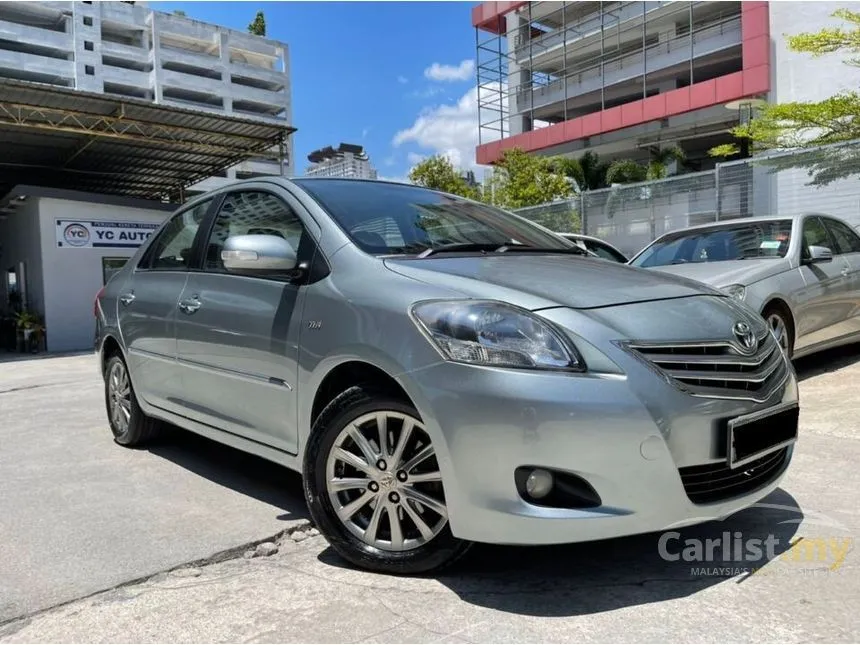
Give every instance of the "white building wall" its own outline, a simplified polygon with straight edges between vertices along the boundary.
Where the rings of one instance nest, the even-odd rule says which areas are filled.
[[[102,258],[130,257],[138,250],[134,248],[61,248],[57,246],[56,219],[90,221],[95,220],[160,224],[169,216],[169,211],[49,198],[38,198],[38,218],[33,217],[31,221],[38,221],[38,231],[41,242],[41,257],[44,268],[44,308],[39,309],[44,312],[48,352],[85,350],[93,347],[94,333],[93,303],[96,294],[103,285]]]
[[[771,41],[772,45],[771,88],[768,102],[779,103],[798,101],[820,101],[844,91],[856,91],[860,86],[860,67],[848,65],[844,62],[851,54],[835,53],[814,57],[810,54],[789,50],[786,36],[814,32],[843,25],[843,21],[831,15],[840,8],[856,9],[858,2],[769,2]],[[854,226],[860,225],[860,202],[857,197],[856,178],[837,181],[828,186],[816,188],[808,186],[810,178],[804,168],[784,171],[773,177],[773,193],[775,197],[775,212],[785,215],[806,211],[821,211],[847,220]]]

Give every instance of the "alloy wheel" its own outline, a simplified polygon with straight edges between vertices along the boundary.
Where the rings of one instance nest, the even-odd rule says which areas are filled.
[[[789,338],[785,322],[779,314],[771,313],[766,319],[769,327],[777,340],[781,348],[787,353],[791,350],[788,346]]]
[[[124,434],[128,429],[131,417],[131,390],[127,370],[122,362],[118,361],[112,365],[108,378],[108,389],[110,417],[116,434]]]
[[[368,545],[386,551],[406,551],[417,548],[433,540],[446,525],[448,520],[441,475],[432,443],[421,422],[412,416],[394,411],[379,411],[363,415],[351,422],[339,432],[329,452],[326,465],[326,484],[328,495],[338,519],[350,532]]]

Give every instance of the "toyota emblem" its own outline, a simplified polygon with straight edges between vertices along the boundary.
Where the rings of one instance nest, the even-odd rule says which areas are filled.
[[[757,349],[758,345],[758,341],[751,327],[745,322],[738,321],[734,325],[732,330],[735,336],[744,350],[749,353],[754,353]]]

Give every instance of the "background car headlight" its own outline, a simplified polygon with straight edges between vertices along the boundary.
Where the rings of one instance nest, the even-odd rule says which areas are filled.
[[[428,301],[415,304],[412,309],[413,315],[419,325],[444,357],[451,361],[490,366],[584,371],[584,362],[574,348],[550,324],[527,311],[501,302],[464,300],[460,301]]]
[[[745,286],[738,284],[733,284],[725,287],[721,288],[722,291],[731,297],[738,300],[744,300],[745,296]]]

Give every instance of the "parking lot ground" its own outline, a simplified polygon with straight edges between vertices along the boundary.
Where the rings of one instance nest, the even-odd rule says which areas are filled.
[[[409,578],[379,576],[347,568],[321,537],[285,538],[277,555],[250,559],[238,558],[210,565],[164,571],[140,583],[128,584],[0,625],[1,642],[486,642],[856,642],[860,634],[860,556],[855,542],[860,533],[860,396],[860,347],[799,361],[802,409],[800,442],[784,485],[758,505],[724,520],[682,530],[660,551],[660,534],[549,548],[476,547],[462,563],[438,576]],[[117,570],[119,552],[133,552],[156,531],[174,550],[189,535],[183,517],[162,518],[164,509],[181,507],[186,496],[178,482],[192,488],[191,478],[245,481],[245,490],[233,490],[240,497],[257,487],[272,491],[270,483],[257,482],[257,471],[235,470],[235,453],[210,447],[212,455],[193,460],[189,449],[164,446],[161,453],[128,453],[130,457],[102,456],[110,464],[118,458],[124,468],[108,484],[119,489],[133,481],[137,496],[157,500],[147,513],[155,528],[141,520],[128,530],[132,512],[109,514],[101,519],[102,530],[127,535],[125,546],[100,560],[97,552],[89,554],[92,566]],[[79,530],[91,536],[100,532],[75,525],[71,516],[62,513],[63,530],[58,532],[51,517],[15,530],[17,557],[37,558],[60,548],[55,565],[74,555],[65,532]],[[110,445],[101,418],[73,403],[72,396],[65,399],[71,415],[92,417],[72,424],[79,439]],[[685,561],[681,553],[728,534],[741,545],[712,550],[712,556]],[[270,504],[297,516],[302,512],[298,480],[285,477],[282,504]],[[34,438],[37,415],[15,410],[21,432]],[[63,468],[79,497],[94,483],[74,477],[75,468]],[[223,531],[217,522],[198,524],[200,533]],[[133,460],[146,460],[158,484]],[[42,566],[38,580],[50,581],[50,570]],[[161,455],[182,449],[184,460]],[[3,508],[4,518],[16,518],[15,509]],[[4,481],[1,505],[12,490]],[[42,496],[57,495],[40,482]],[[27,458],[26,450],[18,447],[19,460]],[[3,402],[2,423],[10,416]],[[758,555],[748,548],[758,539]],[[145,495],[153,485],[160,495]],[[34,528],[49,535],[30,535]],[[176,437],[179,446],[190,440]],[[101,428],[90,434],[82,428]]]
[[[114,444],[104,411],[103,388],[94,353],[79,355],[13,361],[14,354],[0,357],[0,622],[164,570],[190,560],[201,559],[278,533],[306,520],[299,477],[272,464],[179,431],[147,450],[128,450]]]

